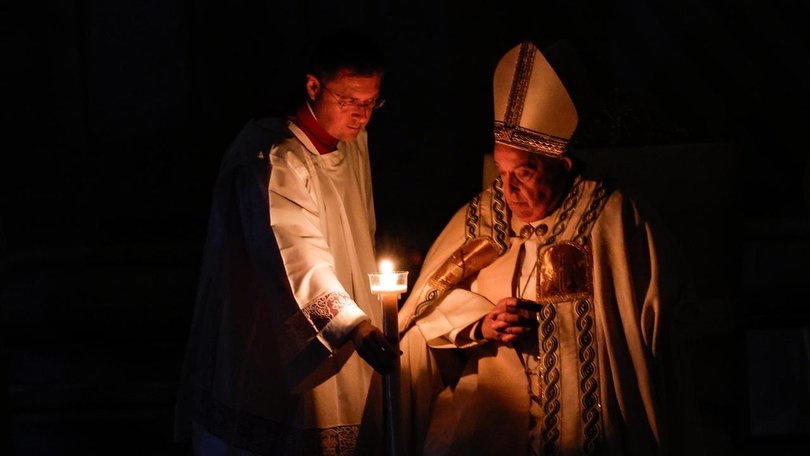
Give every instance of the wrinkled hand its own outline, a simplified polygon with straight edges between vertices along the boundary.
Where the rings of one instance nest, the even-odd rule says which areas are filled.
[[[481,333],[485,339],[497,341],[510,344],[525,334],[529,334],[535,330],[538,324],[534,315],[539,309],[539,304],[531,301],[510,297],[501,299],[483,319],[481,326]]]
[[[380,330],[367,321],[361,321],[350,334],[350,336],[357,352],[368,364],[381,374],[389,374],[393,369],[395,362],[399,362],[399,357]]]

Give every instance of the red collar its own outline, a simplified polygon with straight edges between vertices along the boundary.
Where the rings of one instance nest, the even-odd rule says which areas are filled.
[[[320,155],[331,153],[336,150],[339,140],[330,135],[321,125],[314,116],[309,106],[305,103],[299,107],[293,115],[288,118],[303,131],[316,148]]]

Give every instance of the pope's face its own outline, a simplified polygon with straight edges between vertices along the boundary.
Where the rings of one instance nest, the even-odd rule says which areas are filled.
[[[331,136],[344,141],[353,140],[367,124],[370,119],[374,105],[379,96],[382,75],[378,74],[367,76],[354,74],[345,69],[340,69],[334,77],[326,82],[318,80],[314,75],[307,75],[306,89],[309,97],[313,102],[313,111],[318,121]]]
[[[564,187],[567,174],[571,167],[571,160],[566,157],[559,159],[552,159],[533,153],[502,144],[496,142],[494,150],[494,159],[503,183],[504,196],[512,214],[522,221],[527,223],[537,221],[551,214],[559,205]]]

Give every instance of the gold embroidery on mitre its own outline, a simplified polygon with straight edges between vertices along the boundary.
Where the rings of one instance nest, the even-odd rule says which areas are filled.
[[[576,109],[565,87],[555,71],[544,55],[533,43],[526,41],[508,51],[501,59],[497,66],[493,80],[495,114],[494,119],[494,135],[497,142],[533,152],[558,157],[563,154],[576,127],[578,120]]]
[[[565,151],[568,141],[567,139],[529,130],[519,126],[509,126],[503,122],[496,121],[494,127],[494,134],[496,142],[508,144],[530,151],[538,151],[549,155],[558,156],[562,155]]]
[[[528,88],[532,73],[535,53],[537,49],[531,42],[523,42],[520,46],[519,54],[508,98],[505,116],[505,122],[509,127],[513,127],[519,124],[522,114]]]

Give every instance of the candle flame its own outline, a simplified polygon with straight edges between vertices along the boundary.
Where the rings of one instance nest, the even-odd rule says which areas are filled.
[[[394,268],[394,267],[393,263],[389,260],[382,260],[380,263],[379,268],[380,272],[388,274],[393,272]]]

